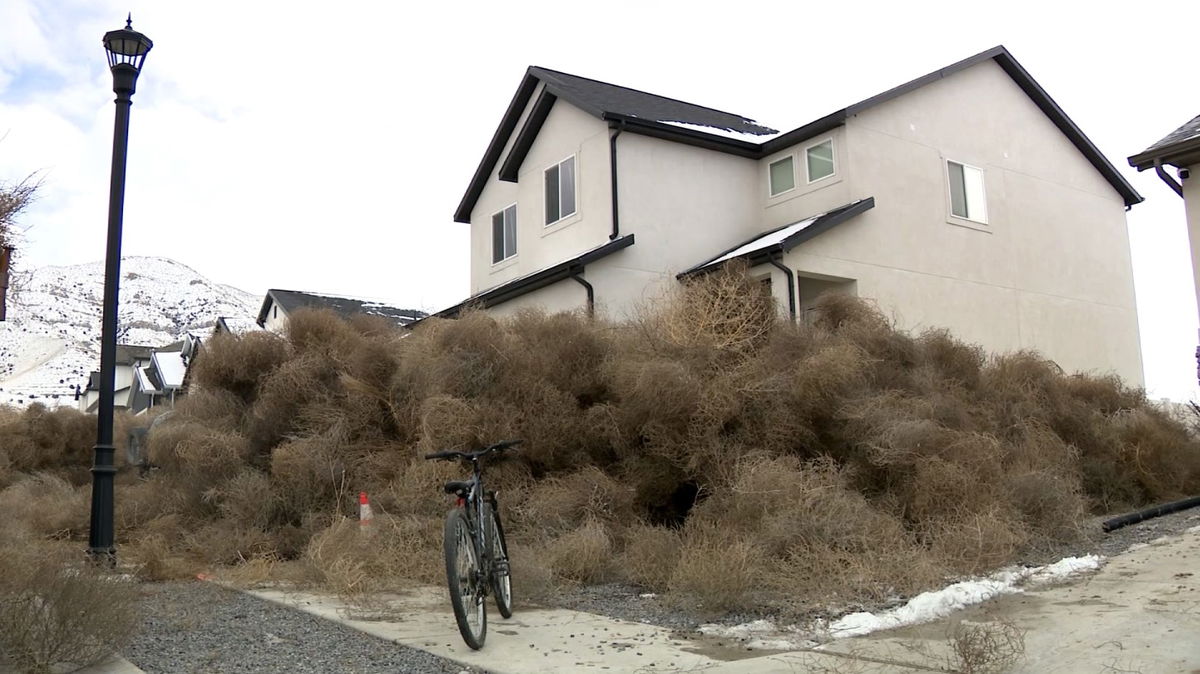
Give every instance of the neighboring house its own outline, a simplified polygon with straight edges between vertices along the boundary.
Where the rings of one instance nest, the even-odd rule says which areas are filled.
[[[172,406],[178,396],[182,394],[188,367],[200,347],[201,340],[188,334],[184,339],[161,347],[117,345],[114,405],[115,410],[128,409],[136,414],[154,407],[164,405]],[[92,372],[87,386],[81,393],[78,403],[81,411],[89,413],[96,412],[99,404],[99,372]]]
[[[117,344],[114,386],[114,409],[128,409],[141,410],[148,406],[148,398],[139,388],[137,382],[137,372],[151,363],[154,346]],[[99,403],[99,388],[100,373],[96,370],[90,374],[86,388],[81,391],[78,401],[79,409],[84,412],[95,412]]]
[[[183,392],[188,368],[201,346],[201,339],[188,334],[184,339],[154,350],[150,364],[138,371],[138,383],[150,400],[148,407],[165,404],[172,407],[176,399]]]
[[[1197,306],[1200,310],[1200,179],[1192,175],[1192,170],[1200,170],[1200,116],[1197,116],[1142,152],[1129,158],[1130,165],[1141,171],[1153,168],[1162,180],[1184,199]],[[1164,170],[1164,165],[1175,166],[1178,179],[1173,178]],[[1197,374],[1200,379],[1200,345],[1196,351],[1198,366]]]
[[[586,308],[620,319],[670,289],[679,276],[701,273],[731,258],[744,258],[775,294],[782,312],[797,318],[824,292],[841,292],[873,299],[905,329],[943,327],[994,352],[1036,347],[1068,370],[1115,371],[1133,385],[1143,384],[1142,367],[1125,210],[1143,199],[1006,49],[997,47],[783,133],[738,115],[547,69],[529,67],[454,216],[471,227],[471,298],[436,315],[453,316],[470,303],[502,315],[530,305],[555,310]]]
[[[275,331],[282,330],[290,314],[300,308],[329,309],[346,318],[359,314],[383,317],[401,326],[405,326],[426,316],[422,311],[398,308],[372,301],[329,295],[287,290],[273,289],[267,291],[257,319],[257,324],[264,329]]]

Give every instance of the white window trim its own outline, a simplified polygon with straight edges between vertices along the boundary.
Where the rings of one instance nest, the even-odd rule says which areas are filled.
[[[805,146],[802,153],[805,160],[804,164],[807,183],[808,186],[822,181],[836,177],[838,173],[837,146],[832,135],[823,139]],[[833,171],[828,175],[814,180],[810,177],[808,162],[808,152],[810,149],[823,144],[827,142],[830,144],[831,154],[833,165]]]
[[[774,199],[795,191],[798,187],[798,182],[796,179],[796,156],[790,153],[767,163],[766,179],[768,190],[768,198]],[[793,186],[790,188],[777,193],[772,193],[771,176],[771,166],[786,160],[792,161],[793,175]]]
[[[949,164],[954,163],[964,167],[979,171],[983,178],[984,215],[989,215],[989,209],[987,203],[987,172],[984,168],[950,157],[944,157],[943,166],[947,211],[948,217],[952,223],[957,224],[969,223],[977,228],[985,228],[990,226],[989,218],[979,219],[954,214],[951,189],[951,179],[949,169]],[[969,198],[967,202],[968,212],[970,209],[970,203]]]
[[[516,209],[517,203],[513,202],[492,213],[488,221],[489,233],[489,249],[490,257],[494,257],[494,249],[490,249],[494,244],[494,235],[490,228],[493,226],[493,220],[496,214],[502,214],[510,208]],[[496,268],[510,264],[519,256],[519,248],[511,255],[500,259],[491,263],[491,268]],[[514,225],[514,238],[516,235],[516,228]],[[514,242],[514,249],[516,247]]]
[[[571,154],[561,160],[546,167],[542,172],[542,180],[543,192],[542,199],[544,228],[552,227],[559,224],[568,219],[578,215],[579,211],[579,163],[577,159],[577,154]],[[546,218],[545,193],[544,195],[545,183],[545,174],[551,168],[560,166],[570,159],[574,166],[574,184],[573,186],[575,210],[571,213],[566,215],[561,215],[561,168],[559,181],[560,189],[560,217],[552,222],[545,222]]]

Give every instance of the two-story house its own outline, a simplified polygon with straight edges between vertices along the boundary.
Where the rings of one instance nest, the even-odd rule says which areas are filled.
[[[1133,384],[1142,384],[1142,367],[1125,210],[1143,199],[1006,49],[999,46],[783,133],[738,115],[538,67],[529,67],[454,216],[471,227],[471,298],[437,314],[451,317],[469,302],[501,315],[535,304],[553,311],[585,308],[620,319],[667,291],[683,275],[701,273],[734,257],[747,259],[753,273],[767,279],[783,313],[799,319],[822,292],[843,292],[873,299],[905,329],[943,327],[994,352],[1036,348],[1068,370],[1114,371]]]

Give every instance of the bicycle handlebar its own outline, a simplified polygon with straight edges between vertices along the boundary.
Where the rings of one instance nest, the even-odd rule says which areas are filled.
[[[520,439],[500,442],[479,450],[472,452],[465,452],[453,450],[449,450],[428,454],[423,457],[429,460],[443,459],[441,460],[464,459],[468,459],[473,460],[495,451],[496,452],[506,450],[522,443]]]

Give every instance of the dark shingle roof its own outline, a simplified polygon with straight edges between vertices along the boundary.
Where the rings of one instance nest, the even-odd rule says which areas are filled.
[[[1151,167],[1156,159],[1164,163],[1174,163],[1170,160],[1187,155],[1189,164],[1193,160],[1192,155],[1200,154],[1200,116],[1197,116],[1175,130],[1137,155],[1129,158],[1130,165],[1142,170]]]
[[[1200,116],[1197,116],[1174,131],[1147,149],[1147,151],[1159,150],[1179,142],[1200,136]]]
[[[272,300],[288,313],[303,307],[329,309],[345,317],[361,314],[386,318],[403,326],[426,316],[425,312],[412,309],[403,309],[371,301],[344,297],[278,289],[270,289],[267,293],[258,317],[259,326],[264,324]]]
[[[551,92],[592,114],[601,117],[606,114],[633,117],[655,121],[672,121],[733,131],[753,136],[772,135],[779,132],[745,117],[621,86],[534,66],[529,68],[529,73],[541,80]]]
[[[136,360],[149,360],[156,347],[141,345],[118,344],[116,347],[116,364],[130,365]]]

